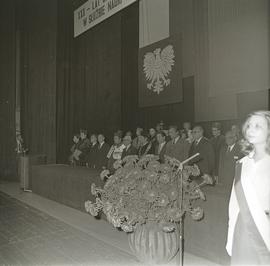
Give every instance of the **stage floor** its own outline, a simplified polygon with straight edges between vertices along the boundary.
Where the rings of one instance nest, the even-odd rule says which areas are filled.
[[[125,254],[132,257],[132,254],[129,248],[126,234],[124,232],[120,232],[114,228],[108,223],[102,220],[98,220],[85,213],[66,206],[39,196],[33,193],[23,192],[19,188],[19,183],[14,183],[0,182],[0,191],[1,191],[10,196],[21,201],[26,204],[37,209],[58,220],[67,224],[80,231],[105,243],[106,244],[118,249]],[[208,260],[193,255],[189,253],[185,253],[185,265],[217,266],[218,264],[211,262]],[[175,259],[168,265],[177,265],[177,260]]]

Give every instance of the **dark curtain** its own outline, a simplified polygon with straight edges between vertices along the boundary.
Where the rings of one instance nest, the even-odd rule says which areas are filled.
[[[15,149],[16,145],[15,136],[15,46],[16,48],[15,39],[16,26],[15,19],[15,14],[16,10],[15,5],[15,1],[11,0],[12,1],[2,1],[0,11],[0,36],[1,34],[0,48],[0,122],[0,179],[17,180],[16,171],[16,158]]]
[[[52,0],[45,1],[39,0],[24,1],[24,19],[23,42],[23,51],[24,57],[23,61],[22,102],[22,132],[26,145],[32,154],[46,154],[48,163],[54,163],[56,160],[56,52],[57,16],[56,1]]]
[[[58,4],[58,10],[57,75],[57,148],[58,162],[66,162],[68,157],[70,147],[72,143],[72,135],[79,132],[80,128],[88,129],[89,134],[103,132],[107,138],[107,141],[111,142],[113,132],[121,127],[121,49],[122,45],[121,38],[121,12],[114,15],[76,38],[73,38],[73,10],[77,7],[78,3],[73,3],[69,1],[60,0]]]

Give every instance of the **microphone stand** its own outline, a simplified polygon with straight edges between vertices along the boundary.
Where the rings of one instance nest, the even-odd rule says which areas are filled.
[[[176,176],[180,174],[180,178],[178,178],[178,183],[177,181],[178,187],[178,202],[180,210],[181,215],[179,225],[179,266],[183,266],[184,260],[184,224],[182,212],[183,208],[183,165],[185,164],[196,157],[199,156],[199,153],[196,153],[196,154],[188,158],[182,162],[180,162],[180,164],[176,172]]]

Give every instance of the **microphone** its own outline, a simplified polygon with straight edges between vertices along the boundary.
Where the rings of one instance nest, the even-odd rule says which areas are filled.
[[[193,155],[185,160],[181,162],[180,163],[180,164],[176,172],[178,173],[180,170],[183,170],[183,165],[185,164],[196,157],[200,155],[200,153],[197,153]]]

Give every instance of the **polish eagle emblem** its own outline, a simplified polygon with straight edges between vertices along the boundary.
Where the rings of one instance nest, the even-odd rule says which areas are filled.
[[[145,74],[146,80],[150,83],[147,83],[147,88],[158,94],[164,90],[164,86],[166,87],[170,84],[170,80],[168,76],[171,71],[175,61],[174,60],[175,56],[174,54],[174,50],[172,45],[167,45],[161,52],[161,48],[157,48],[152,52],[147,52],[144,56],[144,61],[143,70]]]

